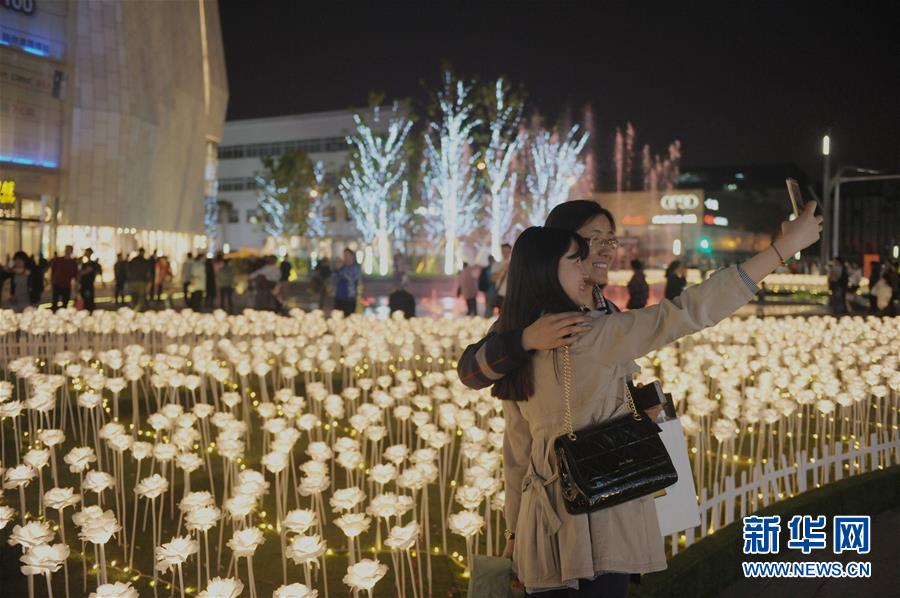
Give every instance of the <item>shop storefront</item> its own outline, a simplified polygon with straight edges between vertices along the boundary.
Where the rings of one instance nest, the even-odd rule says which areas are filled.
[[[54,208],[58,195],[58,175],[54,172],[43,172],[14,168],[7,168],[0,164],[0,256],[6,263],[7,257],[19,250],[32,254],[42,253],[46,256],[50,255],[50,249],[53,245],[52,228]]]

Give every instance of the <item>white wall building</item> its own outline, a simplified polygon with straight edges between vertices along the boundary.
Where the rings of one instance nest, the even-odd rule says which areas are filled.
[[[0,259],[19,249],[48,256],[68,243],[79,253],[90,246],[111,274],[116,252],[129,252],[139,247],[170,255],[176,264],[188,251],[204,246],[204,197],[214,197],[215,146],[220,141],[227,100],[227,84],[217,1],[207,0],[162,3],[148,2],[77,2],[65,0],[21,0],[0,2],[0,208]]]
[[[260,249],[265,247],[267,239],[262,227],[258,222],[259,210],[255,176],[262,168],[261,157],[280,155],[287,151],[298,149],[306,151],[312,161],[323,161],[327,178],[332,189],[326,211],[326,239],[317,242],[317,247],[307,247],[321,255],[332,255],[348,245],[355,249],[358,234],[337,191],[337,183],[349,158],[346,136],[355,133],[353,114],[360,113],[373,127],[372,111],[367,109],[312,113],[265,118],[226,121],[224,129],[223,139],[218,149],[219,165],[218,195],[220,203],[220,219],[221,243],[233,251],[242,248]],[[298,238],[291,249],[296,250],[301,243]]]

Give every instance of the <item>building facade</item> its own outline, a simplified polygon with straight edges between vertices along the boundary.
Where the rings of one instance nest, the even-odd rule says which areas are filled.
[[[773,164],[738,167],[717,167],[686,169],[681,174],[677,188],[670,190],[598,193],[592,197],[615,215],[622,248],[619,252],[615,268],[627,270],[631,259],[640,258],[648,268],[663,268],[676,258],[693,266],[712,268],[741,261],[766,248],[780,231],[779,224],[792,213],[784,179],[791,177],[799,181],[805,195],[810,196],[808,177],[793,164]],[[807,252],[809,256],[819,255],[813,248]]]
[[[337,184],[347,165],[350,155],[346,137],[355,133],[354,114],[359,114],[376,130],[386,125],[386,119],[375,120],[371,109],[300,114],[275,117],[226,121],[224,128],[223,140],[218,149],[219,167],[219,224],[222,244],[231,250],[250,249],[274,253],[296,252],[302,248],[305,255],[330,257],[346,247],[359,250],[359,235],[337,190]],[[276,157],[293,150],[304,150],[313,162],[321,162],[324,169],[324,187],[329,190],[324,202],[324,234],[317,238],[291,239],[291,247],[274,247],[265,234],[261,221],[256,178],[263,166],[260,158],[268,156]],[[382,108],[382,114],[386,114],[390,108]]]
[[[70,0],[12,0],[0,3],[0,180],[8,191],[0,208],[0,256],[18,250],[49,255],[68,243],[79,251],[91,246],[104,264],[112,264],[117,252],[129,252],[139,247],[171,256],[177,263],[187,252],[204,246],[204,199],[215,196],[217,146],[221,139],[227,99],[227,85],[217,2],[213,0],[174,2],[77,2]]]

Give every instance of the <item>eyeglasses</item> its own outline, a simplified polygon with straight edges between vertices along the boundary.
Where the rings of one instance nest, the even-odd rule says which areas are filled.
[[[606,238],[597,236],[593,236],[588,239],[589,246],[591,249],[598,248],[607,248],[615,250],[619,247],[619,240],[614,237]]]

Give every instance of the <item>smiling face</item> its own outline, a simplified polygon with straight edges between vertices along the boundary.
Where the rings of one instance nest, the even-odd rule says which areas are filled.
[[[608,280],[608,272],[616,256],[617,249],[613,249],[606,244],[594,242],[591,246],[585,269],[588,277],[593,284],[606,285]],[[598,215],[590,220],[575,232],[588,241],[592,239],[606,240],[615,238],[615,231],[609,219],[603,215]]]
[[[587,275],[585,264],[579,256],[579,249],[577,244],[573,241],[566,253],[559,261],[558,274],[561,286],[571,300],[577,305],[592,305],[592,289],[590,284],[586,281]]]

